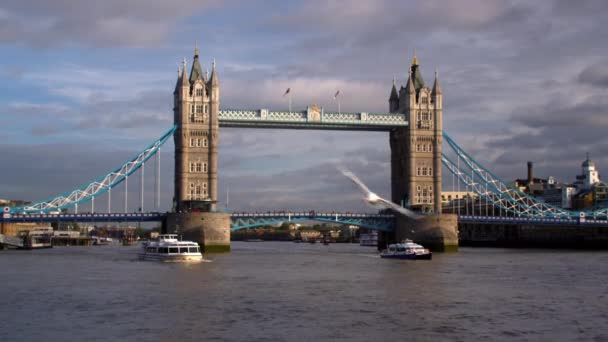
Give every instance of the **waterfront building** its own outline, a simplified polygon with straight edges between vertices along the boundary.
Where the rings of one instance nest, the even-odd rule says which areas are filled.
[[[522,191],[544,201],[545,203],[561,207],[566,209],[583,210],[595,207],[606,206],[608,203],[608,185],[600,180],[599,171],[596,167],[596,164],[588,157],[581,163],[581,174],[577,175],[574,183],[570,184],[558,182],[554,177],[550,176],[546,179],[542,178],[537,178],[533,176],[533,163],[528,161],[528,177],[524,179],[516,179],[512,184]]]
[[[467,199],[468,198],[477,198],[478,196],[475,192],[469,191],[442,191],[441,196],[441,201],[443,206],[449,206],[453,203],[456,203]]]

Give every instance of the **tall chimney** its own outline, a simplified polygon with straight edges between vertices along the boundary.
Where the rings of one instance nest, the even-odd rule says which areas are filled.
[[[528,185],[533,184],[533,163],[532,161],[528,161],[527,163]]]

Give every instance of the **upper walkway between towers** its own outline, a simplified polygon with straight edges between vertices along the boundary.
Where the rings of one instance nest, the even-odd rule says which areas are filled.
[[[221,127],[256,128],[280,128],[303,129],[344,130],[387,131],[397,127],[407,127],[409,123],[406,118],[405,114],[391,113],[373,113],[361,112],[357,113],[343,112],[326,112],[320,107],[313,105],[302,111],[269,111],[268,109],[248,110],[219,110],[219,123]]]

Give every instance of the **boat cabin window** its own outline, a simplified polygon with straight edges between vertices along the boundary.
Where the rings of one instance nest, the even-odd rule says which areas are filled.
[[[154,247],[147,247],[147,252],[155,253],[156,252],[156,248]]]
[[[199,253],[199,247],[189,247],[189,252],[192,253]]]
[[[178,247],[169,247],[169,253],[173,254],[177,254],[178,252]]]
[[[167,254],[168,252],[168,248],[166,247],[159,247],[158,252],[159,253]]]
[[[188,253],[188,247],[180,247],[179,250],[179,252],[183,254],[184,253]]]
[[[390,246],[389,249],[389,251],[394,252],[395,251],[395,247],[394,246]]]
[[[400,245],[397,249],[397,251],[402,252],[404,252],[406,250],[405,247],[401,246]]]

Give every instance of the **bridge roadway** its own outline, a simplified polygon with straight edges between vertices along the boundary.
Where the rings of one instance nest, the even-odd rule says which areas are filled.
[[[606,218],[600,219],[577,219],[555,218],[542,218],[520,217],[489,216],[461,216],[458,217],[458,223],[494,224],[530,225],[541,225],[564,226],[608,226],[608,221]]]
[[[301,211],[277,211],[275,212],[240,212],[231,214],[231,230],[236,230],[276,224],[283,222],[317,221],[350,225],[355,225],[366,228],[387,231],[392,231],[395,216],[370,213],[352,213]],[[162,222],[167,214],[158,212],[135,213],[78,213],[52,214],[48,213],[32,214],[5,214],[0,217],[0,222],[10,223],[19,222],[43,222],[47,223],[56,222]]]
[[[393,231],[394,215],[389,214],[324,212],[306,211],[277,211],[275,212],[237,212],[231,213],[231,230],[237,230],[277,224],[284,222],[316,221],[349,225],[355,225],[360,227],[385,231]],[[71,213],[61,214],[5,214],[0,217],[0,223],[34,222],[161,222],[166,217],[166,213],[157,212],[135,213],[83,213],[75,214]],[[485,216],[469,216],[461,215],[458,219],[459,223],[504,224],[521,225],[528,224],[562,226],[608,226],[608,219],[567,219]]]

